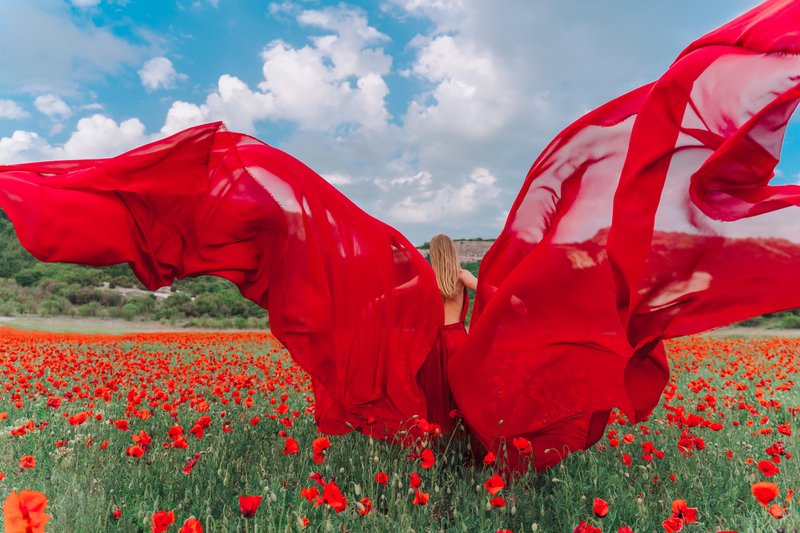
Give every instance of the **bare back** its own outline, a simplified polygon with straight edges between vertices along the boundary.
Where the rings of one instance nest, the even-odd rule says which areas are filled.
[[[444,326],[461,322],[461,316],[465,302],[464,292],[469,288],[475,290],[477,287],[477,280],[469,271],[462,269],[459,274],[457,297],[451,298],[447,298],[443,297],[444,311]]]

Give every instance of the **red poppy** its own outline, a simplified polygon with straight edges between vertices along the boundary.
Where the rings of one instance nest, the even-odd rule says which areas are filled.
[[[313,458],[315,463],[319,464],[323,463],[325,456],[326,452],[330,447],[330,440],[326,437],[319,437],[312,442]]]
[[[34,456],[27,455],[29,456],[24,456],[20,458],[21,468],[28,469],[35,468],[36,464],[36,460]]]
[[[489,451],[485,456],[483,460],[483,463],[487,465],[492,464],[496,461],[496,456],[493,452]]]
[[[419,476],[415,471],[414,473],[410,474],[409,479],[411,488],[415,489],[421,486],[421,480]]]
[[[688,506],[685,500],[674,500],[672,506],[673,516],[682,520],[686,523],[692,523],[697,521],[697,509],[689,507]]]
[[[126,455],[131,456],[137,458],[141,457],[144,453],[144,450],[139,446],[129,446],[126,451]]]
[[[117,508],[115,508],[112,512],[112,516],[117,520],[119,520],[121,517],[122,513],[121,509]]]
[[[424,493],[417,489],[415,493],[414,499],[412,503],[419,506],[426,505],[429,499],[429,493]]]
[[[114,422],[115,427],[121,431],[129,431],[130,427],[129,429],[128,421],[123,419],[119,419]]]
[[[307,499],[310,502],[314,501],[320,496],[317,488],[313,486],[309,488],[302,488],[300,494],[301,498]]]
[[[763,475],[767,477],[771,477],[780,473],[780,471],[775,465],[772,461],[763,460],[758,462],[758,467],[760,471]]]
[[[630,527],[626,526],[621,526],[618,531],[617,533],[633,533],[633,531]]]
[[[626,466],[631,466],[632,462],[630,455],[626,453],[622,453],[621,456],[622,461],[623,461]]]
[[[593,504],[593,511],[596,516],[602,518],[608,514],[609,510],[609,504],[604,500],[600,498],[595,498]]]
[[[494,496],[504,488],[504,482],[501,476],[495,474],[485,482],[484,486],[490,495]]]
[[[297,442],[294,438],[286,437],[283,452],[284,455],[293,455],[299,453],[299,447]]]
[[[367,497],[363,497],[357,504],[358,515],[364,516],[368,515],[373,509],[371,500]]]
[[[6,533],[44,533],[46,523],[52,518],[44,512],[48,502],[47,497],[42,493],[34,491],[23,490],[18,492],[11,492],[7,497],[4,503],[3,510],[4,518],[3,522]]]
[[[337,514],[343,511],[347,505],[347,499],[344,497],[339,488],[334,482],[325,483],[322,497],[325,503],[332,507]]]
[[[666,533],[677,533],[683,529],[684,522],[679,518],[673,516],[667,519],[662,522],[662,526]]]
[[[378,484],[382,485],[386,485],[388,482],[388,476],[389,475],[384,472],[380,471],[375,474],[375,480]]]
[[[765,506],[779,495],[779,489],[777,484],[769,482],[759,482],[751,485],[751,492],[761,505]]]
[[[591,525],[586,523],[585,521],[581,521],[576,527],[573,531],[573,533],[602,533],[602,530]]]
[[[203,533],[202,525],[200,521],[193,517],[191,517],[186,520],[181,528],[178,533]]]
[[[492,507],[502,508],[505,507],[505,499],[499,496],[497,496],[490,499],[489,502]]]
[[[152,533],[161,533],[166,532],[171,524],[175,522],[175,516],[173,511],[165,511],[161,510],[154,514],[151,518],[153,524],[152,527]]]
[[[434,466],[435,462],[435,457],[432,450],[425,448],[420,455],[422,468],[428,469]]]
[[[263,497],[258,495],[254,495],[246,496],[240,495],[239,500],[240,506],[240,510],[243,516],[247,518],[253,517],[261,503]]]
[[[82,424],[87,420],[89,415],[85,412],[82,412],[75,415],[69,417],[68,421],[71,425],[76,426]]]
[[[513,446],[517,449],[519,453],[524,455],[528,455],[532,453],[532,445],[531,441],[526,438],[522,437],[515,437],[512,441]]]
[[[777,504],[773,504],[769,506],[768,510],[771,515],[775,518],[778,519],[783,518],[784,514],[784,510],[778,505]]]

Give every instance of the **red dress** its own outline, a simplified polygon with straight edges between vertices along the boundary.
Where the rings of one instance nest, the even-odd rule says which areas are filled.
[[[463,302],[460,321],[456,323],[441,326],[435,339],[430,353],[420,369],[419,376],[419,382],[427,403],[427,421],[441,425],[442,433],[448,433],[452,428],[451,410],[456,408],[450,388],[447,373],[447,368],[449,360],[461,347],[467,339],[467,332],[464,323],[469,309],[469,296],[465,286],[463,292]]]

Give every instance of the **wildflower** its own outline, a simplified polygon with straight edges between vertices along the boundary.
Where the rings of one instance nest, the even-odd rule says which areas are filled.
[[[42,493],[34,491],[23,490],[18,492],[11,492],[7,497],[3,506],[3,518],[4,530],[8,533],[44,533],[46,523],[52,518],[44,512],[48,502],[46,495]]]
[[[240,510],[242,514],[245,518],[250,518],[254,516],[257,510],[260,505],[262,500],[262,496],[258,495],[252,495],[248,496],[240,495],[239,500],[240,506]]]

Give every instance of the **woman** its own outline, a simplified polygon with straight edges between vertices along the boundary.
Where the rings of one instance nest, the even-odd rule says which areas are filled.
[[[467,333],[464,322],[467,314],[469,303],[467,288],[477,290],[477,278],[468,271],[461,268],[455,244],[448,236],[439,234],[433,237],[430,242],[430,260],[444,304],[444,324],[440,329],[431,351],[419,372],[419,382],[427,401],[427,417],[429,422],[439,424],[443,433],[448,433],[451,428],[450,412],[454,407],[447,376],[447,364],[449,359],[462,345],[466,339]]]

